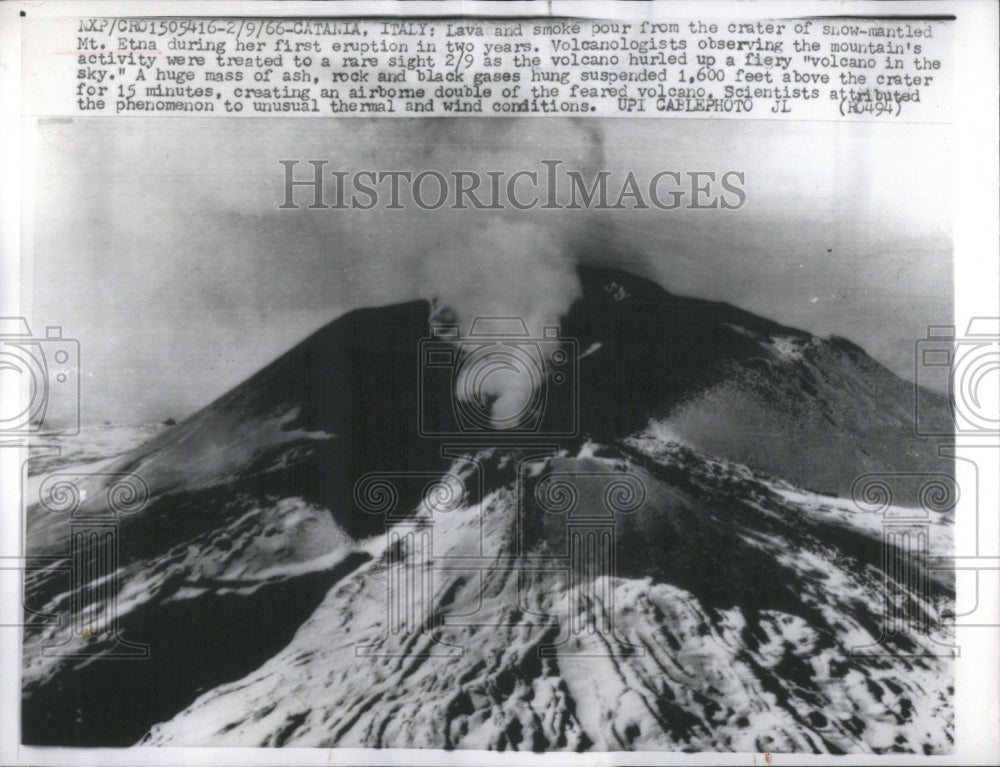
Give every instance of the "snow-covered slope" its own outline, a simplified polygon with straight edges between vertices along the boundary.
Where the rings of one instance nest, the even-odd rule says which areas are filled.
[[[880,524],[858,511],[837,518],[818,501],[814,505],[793,501],[765,477],[724,461],[709,461],[685,448],[644,435],[616,448],[598,448],[601,458],[557,458],[524,465],[520,489],[514,477],[482,503],[425,516],[433,530],[433,564],[415,547],[401,556],[433,577],[433,599],[425,606],[434,630],[391,632],[385,602],[386,578],[401,565],[400,554],[383,550],[333,587],[286,648],[257,670],[205,693],[173,719],[154,727],[144,743],[606,750],[632,749],[842,752],[950,750],[951,664],[942,656],[948,637],[903,631],[881,647],[884,591]],[[546,477],[567,476],[583,491],[588,478],[605,474],[637,477],[647,500],[616,521],[617,567],[596,576],[597,583],[573,584],[571,572],[547,569],[567,543],[559,525],[538,524],[548,513],[530,501],[524,506],[529,544],[518,549],[516,492],[530,498]],[[948,584],[939,584],[912,609],[938,614],[951,602]],[[946,551],[951,539],[948,516],[937,514],[929,526],[934,546]],[[474,570],[469,554],[478,548],[481,532],[487,548]]]
[[[934,628],[954,597],[947,578],[919,579],[921,552],[948,553],[951,545],[951,505],[908,482],[880,508],[850,497],[855,480],[873,472],[923,474],[947,485],[951,468],[911,432],[911,388],[845,340],[816,338],[725,305],[679,297],[626,273],[584,269],[582,297],[563,320],[562,334],[579,342],[579,436],[524,446],[465,447],[418,433],[418,404],[430,425],[450,417],[453,391],[443,378],[420,379],[420,341],[430,335],[431,304],[423,302],[352,312],[319,331],[213,404],[115,460],[100,464],[100,476],[69,478],[81,503],[73,519],[115,518],[118,638],[109,631],[112,601],[99,561],[85,561],[71,590],[68,495],[36,476],[41,501],[28,508],[28,553],[53,559],[26,576],[27,609],[72,618],[76,632],[31,617],[24,637],[23,740],[32,744],[361,745],[456,748],[873,751],[947,752],[952,735],[950,647]],[[112,493],[123,474],[141,479],[140,501],[115,514]],[[911,537],[889,534],[902,519]],[[376,512],[395,490],[393,511]]]

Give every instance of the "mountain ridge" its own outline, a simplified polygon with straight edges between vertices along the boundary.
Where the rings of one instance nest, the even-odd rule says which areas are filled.
[[[560,322],[560,337],[576,340],[579,404],[545,400],[562,424],[572,416],[578,429],[569,437],[527,433],[441,434],[454,417],[454,377],[426,377],[420,352],[441,316],[427,300],[349,312],[317,331],[212,403],[109,464],[105,473],[141,476],[149,494],[142,509],[118,519],[118,563],[120,635],[150,646],[150,661],[99,661],[116,643],[107,632],[65,638],[68,648],[90,648],[98,659],[48,658],[38,648],[63,636],[53,627],[27,628],[22,712],[25,743],[127,745],[135,742],[352,745],[514,748],[794,748],[820,751],[946,749],[951,725],[927,726],[929,711],[948,711],[948,663],[933,656],[868,669],[850,659],[852,645],[878,644],[883,568],[879,521],[842,505],[857,478],[873,472],[949,472],[930,443],[912,435],[911,387],[848,341],[818,338],[722,303],[675,296],[649,281],[620,271],[582,267],[581,293]],[[638,477],[647,505],[616,518],[615,570],[570,578],[530,569],[535,559],[564,556],[569,522],[537,505],[538,482],[562,472],[593,521],[603,514],[595,481]],[[631,719],[618,721],[600,700],[560,670],[569,660],[562,637],[574,620],[621,625],[644,655],[612,648],[594,673],[630,679],[619,692]],[[435,630],[385,635],[386,572],[401,564],[429,574],[435,592],[424,599]],[[469,571],[435,569],[412,543],[389,544],[392,522],[425,526],[438,495],[458,499],[434,521],[434,554],[464,550]],[[37,506],[28,509],[28,548],[31,555],[66,556],[66,520]],[[73,603],[64,577],[53,567],[28,573],[24,604],[51,615]],[[444,648],[444,624],[479,609],[483,625],[454,626],[455,640],[491,653],[438,672],[420,648]],[[741,706],[728,708],[695,658],[703,651],[756,682],[725,676]],[[359,506],[359,481],[379,476],[395,489],[393,519]],[[949,582],[935,582],[931,593],[903,594],[919,615],[937,614],[954,592]],[[100,513],[109,481],[106,476],[80,480],[84,508]],[[951,524],[948,510],[928,516],[935,550],[947,550]],[[287,685],[312,703],[307,712],[264,704]],[[903,655],[938,646],[919,632],[903,632],[891,644]],[[851,706],[877,706],[897,725],[852,724]],[[236,700],[274,713],[226,720]],[[815,712],[844,704],[843,722],[821,724]],[[670,684],[673,651],[695,666]],[[361,645],[391,648],[395,660],[355,654]],[[321,645],[331,630],[353,634],[332,649]],[[394,722],[388,703],[397,694],[407,712]],[[827,670],[802,666],[818,647]],[[893,502],[914,503],[919,493],[903,487]],[[555,647],[549,661],[527,657],[543,646]],[[261,631],[263,652],[239,634]],[[810,679],[808,696],[783,689]],[[183,665],[176,647],[204,662]],[[408,666],[425,669],[415,676],[393,674]],[[773,742],[761,734],[780,719]],[[531,705],[527,690],[552,706]],[[893,715],[889,699],[908,705]],[[936,691],[920,701],[920,684]]]

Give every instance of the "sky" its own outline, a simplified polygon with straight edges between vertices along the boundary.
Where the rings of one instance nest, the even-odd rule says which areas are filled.
[[[784,324],[822,335],[845,335],[895,372],[912,380],[914,344],[928,326],[952,319],[951,156],[946,125],[667,119],[357,119],[133,117],[41,120],[34,133],[34,182],[24,234],[30,250],[22,271],[35,326],[62,325],[65,335],[81,340],[83,421],[138,422],[183,417],[210,402],[324,324],[352,308],[434,296],[453,306],[463,319],[478,313],[522,314],[538,321],[556,319],[576,295],[575,263],[583,256],[649,275],[673,293],[726,301]],[[584,173],[606,168],[618,179],[631,169],[642,180],[658,170],[744,172],[747,203],[739,210],[543,211],[281,210],[284,170],[278,160],[326,159],[332,170],[542,170],[541,159],[557,159]]]

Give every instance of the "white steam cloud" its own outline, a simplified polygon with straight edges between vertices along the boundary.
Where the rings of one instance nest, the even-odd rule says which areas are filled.
[[[558,326],[560,318],[582,293],[576,267],[585,258],[580,246],[595,214],[584,211],[456,211],[418,259],[420,291],[454,312],[464,340],[469,338],[475,318],[502,317],[522,319],[531,338],[540,338],[545,327]],[[473,141],[461,133],[463,126],[452,123],[428,128],[436,134],[426,139],[431,148],[420,160],[426,167],[448,172],[456,168],[456,156],[473,167],[514,172],[521,169],[543,171],[542,160],[561,160],[566,168],[582,172],[586,178],[601,168],[604,158],[602,142],[596,130],[575,122],[557,133],[559,144],[540,148],[530,167],[516,131],[524,126],[510,121],[492,120],[479,124]],[[533,402],[549,361],[543,354],[538,365],[519,365],[506,358],[481,377],[484,367],[464,368],[456,380],[456,397],[491,409],[494,428],[508,428],[519,425],[519,415],[530,416]],[[468,350],[467,341],[457,344]]]

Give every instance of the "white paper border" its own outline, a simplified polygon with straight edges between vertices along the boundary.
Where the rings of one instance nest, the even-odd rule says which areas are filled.
[[[998,195],[998,50],[1000,46],[999,5],[991,0],[957,0],[953,2],[729,2],[605,2],[558,0],[547,2],[393,2],[262,2],[95,0],[80,2],[52,0],[44,2],[8,2],[0,5],[0,257],[0,315],[25,315],[18,289],[22,243],[20,120],[20,11],[35,18],[104,16],[423,16],[478,15],[536,17],[553,16],[639,18],[772,18],[776,17],[953,14],[955,32],[954,179],[941,179],[941,185],[954,184],[955,322],[960,334],[972,316],[1000,316],[1000,283]],[[126,749],[25,748],[19,745],[20,689],[20,635],[10,628],[0,633],[0,763],[46,765],[263,765],[337,765],[436,764],[517,765],[764,764],[762,754],[636,752],[527,754],[466,751],[349,749],[141,747]],[[771,764],[962,764],[997,763],[1000,753],[1000,629],[959,629],[960,658],[956,661],[955,748],[953,755],[930,757],[904,755],[831,757],[772,753]],[[0,448],[0,554],[19,554],[21,534],[19,521],[21,449]],[[997,463],[983,464],[981,448],[958,452],[980,460],[982,514],[993,530],[1000,505]],[[971,551],[973,532],[967,504],[961,504],[957,514],[956,551]],[[0,612],[20,603],[17,590],[0,592]],[[1000,539],[980,540],[980,554],[1000,556]],[[992,611],[1000,624],[999,604]]]

